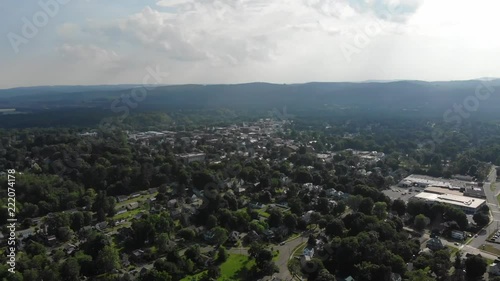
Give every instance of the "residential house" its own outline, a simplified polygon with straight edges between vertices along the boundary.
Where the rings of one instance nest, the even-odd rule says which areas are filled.
[[[212,231],[208,231],[203,234],[203,236],[204,240],[211,243],[213,240],[215,236],[215,233]]]
[[[444,246],[442,242],[439,238],[431,238],[427,243],[427,247],[432,250],[435,251],[439,250],[444,248]]]
[[[168,201],[167,204],[167,208],[172,209],[176,208],[178,207],[178,203],[177,199],[172,199]]]
[[[488,269],[488,273],[491,275],[500,276],[500,263],[494,263],[490,265],[489,265]]]
[[[391,273],[390,281],[402,281],[402,276],[400,274],[396,273]]]
[[[126,213],[128,210],[126,209],[119,209],[121,210],[117,210],[115,214],[116,215],[118,215]]]
[[[186,164],[188,164],[192,162],[201,162],[205,160],[206,156],[206,154],[204,153],[191,153],[187,154],[183,154],[179,155],[176,156]]]
[[[55,235],[51,235],[46,237],[46,241],[47,245],[52,246],[53,246],[57,243],[57,239],[56,239]]]
[[[96,229],[100,231],[105,231],[103,230],[107,229],[108,225],[108,222],[104,221],[104,222],[97,223],[95,226]]]
[[[249,232],[243,239],[246,244],[249,244],[256,241],[260,241],[261,239],[260,235],[256,232],[253,230]]]
[[[312,258],[314,255],[315,251],[314,247],[306,247],[305,249],[304,247],[303,254],[304,256],[308,256]]]
[[[451,235],[452,238],[459,240],[464,240],[466,238],[466,234],[462,231],[456,230],[452,230]]]
[[[128,200],[129,197],[124,195],[120,195],[116,197],[118,202],[122,202]]]
[[[139,203],[137,202],[132,202],[128,204],[127,205],[127,209],[129,210],[133,210],[138,208],[139,207]]]
[[[145,252],[143,252],[145,251],[141,249],[137,249],[132,252],[132,257],[135,261],[139,261],[142,260],[143,257]]]
[[[240,233],[236,231],[232,231],[229,235],[227,242],[231,244],[237,244],[240,239]]]
[[[248,207],[254,209],[260,209],[264,208],[264,205],[260,203],[256,202],[254,202],[256,203],[252,202],[248,204]]]
[[[263,234],[264,234],[264,236],[268,241],[274,239],[275,235],[275,234],[272,230],[268,229],[269,230],[265,230]]]

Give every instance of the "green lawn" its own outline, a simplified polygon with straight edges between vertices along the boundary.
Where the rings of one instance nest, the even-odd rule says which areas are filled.
[[[495,191],[495,183],[491,183],[490,185],[490,189],[491,191]]]
[[[198,280],[198,278],[199,278],[207,271],[203,271],[195,275],[190,276],[186,276],[186,277],[180,280],[181,281],[187,281]]]
[[[120,209],[122,207],[134,202],[145,202],[147,199],[155,197],[158,193],[157,192],[152,194],[141,195],[138,197],[129,199],[125,201],[117,203],[116,205],[116,209]],[[140,203],[139,205],[141,205]]]
[[[497,200],[500,204],[500,193],[497,197]]]
[[[113,218],[114,220],[118,220],[132,218],[140,212],[143,211],[142,209],[138,208],[137,209],[128,211],[124,213],[117,215],[116,214]]]
[[[261,216],[267,218],[271,215],[265,211],[265,208],[262,209],[256,209],[257,213]]]
[[[447,246],[450,250],[450,256],[452,257],[456,255],[456,254],[459,250],[458,248],[450,245],[447,245]]]
[[[487,252],[489,252],[495,255],[500,255],[500,249],[497,248],[489,244],[485,244],[480,248]]]
[[[221,277],[217,280],[232,279],[238,280],[238,274],[240,270],[244,268],[249,269],[255,264],[255,260],[250,260],[248,256],[236,254],[230,254],[227,260],[220,266],[221,272]]]
[[[242,273],[240,270],[244,268],[249,269],[255,264],[255,260],[250,260],[248,256],[236,254],[230,254],[228,258],[224,263],[220,265],[221,275],[218,279],[218,281],[229,280],[239,280],[243,279],[237,276]],[[203,271],[195,275],[185,277],[180,281],[187,281],[196,280],[203,275],[206,271]]]
[[[294,249],[293,255],[294,257],[298,257],[302,255],[307,245],[307,243],[304,243],[298,246],[298,247]]]

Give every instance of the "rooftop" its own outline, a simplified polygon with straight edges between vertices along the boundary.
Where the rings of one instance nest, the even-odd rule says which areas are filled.
[[[481,199],[451,194],[439,194],[424,192],[415,195],[415,198],[420,199],[444,203],[451,204],[459,206],[473,208],[477,208],[486,201]]]

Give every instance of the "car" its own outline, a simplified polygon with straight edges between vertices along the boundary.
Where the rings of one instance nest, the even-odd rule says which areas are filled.
[[[475,234],[474,237],[478,237],[478,234]]]
[[[459,246],[460,244],[461,243],[455,242],[454,245]]]
[[[285,242],[281,242],[279,245],[281,246],[285,244]]]

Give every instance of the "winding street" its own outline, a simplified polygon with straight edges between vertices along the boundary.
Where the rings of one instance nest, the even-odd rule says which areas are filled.
[[[282,280],[292,280],[293,278],[292,274],[288,271],[288,262],[295,249],[303,243],[306,243],[309,233],[304,232],[301,235],[288,240],[282,245],[275,245],[271,246],[274,250],[278,250],[279,254],[278,258],[275,262],[279,269],[279,272],[272,276]],[[228,253],[233,254],[248,255],[248,248],[232,248],[228,250]]]

